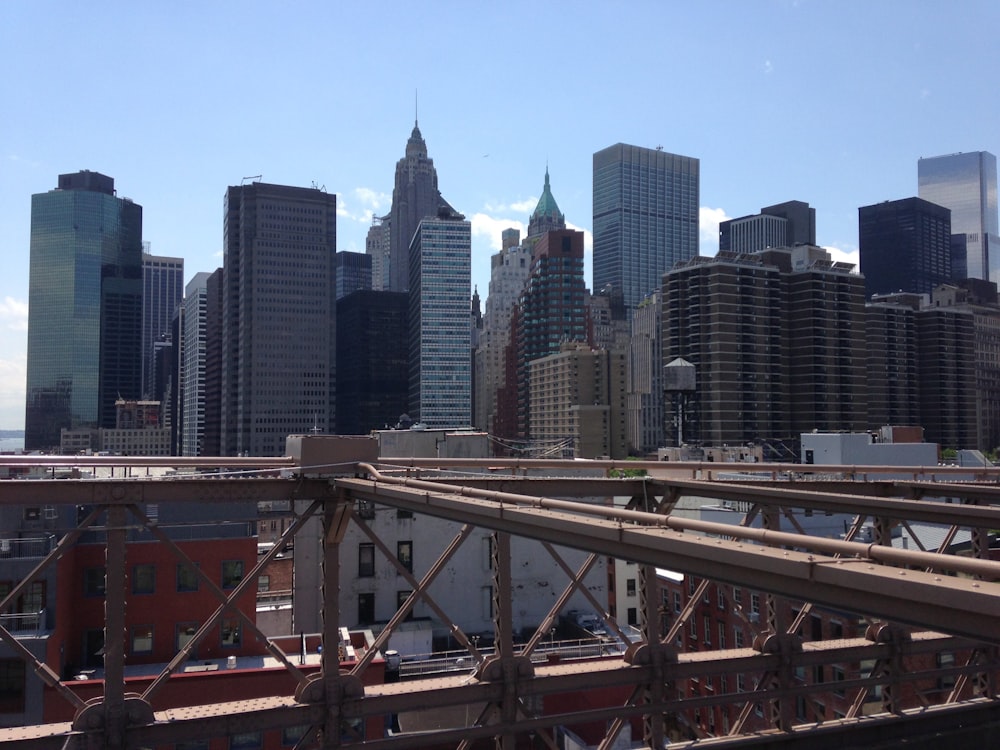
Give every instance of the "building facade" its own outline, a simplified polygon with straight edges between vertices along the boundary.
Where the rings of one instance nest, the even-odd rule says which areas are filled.
[[[700,161],[695,158],[672,154],[659,149],[651,149],[619,143],[595,153],[593,159],[593,288],[597,290],[611,286],[621,290],[626,308],[632,310],[649,294],[659,289],[662,275],[677,263],[694,257],[698,252]]]
[[[416,122],[407,143],[404,157],[397,162],[390,214],[383,220],[388,222],[389,245],[387,274],[390,291],[407,291],[411,282],[409,254],[413,238],[420,222],[425,218],[438,216],[442,210],[446,216],[455,212],[444,200],[438,188],[438,177],[432,160],[427,156],[427,146]]]
[[[629,341],[627,365],[628,390],[627,395],[627,425],[629,451],[636,455],[645,455],[664,445],[664,396],[663,377],[661,292],[656,292],[638,305],[632,316],[632,334]]]
[[[373,430],[391,428],[409,408],[408,350],[399,343],[406,341],[409,331],[407,294],[398,292],[359,290],[339,300],[337,304],[337,434],[352,435],[367,434]]]
[[[471,423],[471,333],[469,319],[471,288],[471,223],[458,213],[448,218],[425,218],[418,223],[409,248],[409,415],[416,421],[433,428],[468,427]]]
[[[221,436],[223,455],[283,456],[287,435],[313,432],[332,433],[335,429],[335,342],[336,196],[317,189],[255,183],[228,188],[225,204]]]
[[[951,213],[948,209],[920,198],[908,198],[859,208],[859,244],[861,273],[865,276],[866,296],[902,292],[927,293],[940,284],[950,282],[953,276],[951,248]]]
[[[774,247],[788,247],[803,244],[816,245],[815,220],[815,209],[801,201],[790,201],[763,208],[759,214],[724,221],[720,223],[719,252],[751,253]]]
[[[533,441],[548,444],[547,454],[555,457],[596,458],[604,456],[614,459],[627,458],[625,360],[625,353],[591,348],[585,343],[565,343],[557,353],[529,362],[529,433]]]
[[[183,258],[159,256],[144,253],[142,257],[143,290],[142,305],[142,370],[143,396],[162,401],[164,394],[156,388],[156,359],[155,348],[157,343],[170,341],[171,321],[184,296],[184,265]]]
[[[363,253],[357,253],[340,251],[336,253],[336,289],[337,301],[355,291],[372,289],[372,266],[373,256]]]
[[[114,427],[116,399],[137,398],[141,395],[142,253],[142,207],[129,199],[116,197],[113,178],[94,172],[86,171],[60,175],[55,190],[32,196],[25,441],[25,450],[50,450],[59,446],[61,429]]]
[[[181,407],[182,415],[178,454],[185,456],[202,456],[205,427],[206,393],[207,339],[208,281],[210,274],[206,272],[198,272],[187,285],[183,305],[183,329],[181,345]]]
[[[998,215],[998,191],[996,158],[992,153],[980,151],[918,159],[918,197],[951,209],[951,231],[958,237],[958,246],[965,249],[965,273],[958,278],[975,278],[1000,283],[1000,219]]]

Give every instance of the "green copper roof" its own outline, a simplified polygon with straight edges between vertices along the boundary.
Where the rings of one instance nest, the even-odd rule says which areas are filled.
[[[561,217],[562,215],[554,198],[551,193],[548,169],[546,168],[543,192],[531,217],[540,216],[550,216]]]

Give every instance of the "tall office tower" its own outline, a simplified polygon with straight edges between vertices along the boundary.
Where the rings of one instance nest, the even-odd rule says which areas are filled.
[[[628,443],[632,452],[639,455],[651,453],[664,444],[664,393],[663,386],[661,293],[656,292],[641,303],[633,313],[627,363],[627,421]]]
[[[427,155],[427,147],[416,122],[406,145],[405,156],[397,162],[391,209],[388,216],[390,241],[389,254],[389,291],[407,291],[410,281],[410,265],[408,256],[414,234],[421,220],[428,217],[450,216],[456,213],[442,197],[438,189],[437,173],[432,160]]]
[[[449,218],[424,218],[417,225],[408,253],[410,261],[409,290],[409,416],[430,428],[471,426],[471,379],[469,307],[471,292],[471,223],[455,213]]]
[[[920,198],[908,198],[859,208],[859,234],[860,270],[864,277],[867,296],[900,292],[928,293],[939,284],[950,281],[952,277],[951,256],[951,223],[948,209]]]
[[[760,209],[759,214],[742,217],[721,222],[719,252],[752,253],[772,247],[788,247],[805,244],[816,245],[815,210],[803,201],[789,201]]]
[[[372,289],[372,256],[362,253],[341,251],[336,253],[336,298],[339,300],[355,291]]]
[[[372,430],[392,428],[409,409],[408,350],[399,343],[408,340],[408,295],[400,292],[358,290],[337,301],[337,434],[352,435],[369,434]]]
[[[372,289],[376,291],[388,290],[390,285],[389,274],[390,265],[389,260],[389,255],[391,240],[389,228],[391,225],[390,216],[384,217],[373,217],[371,226],[366,236],[366,254],[371,256],[371,263]]]
[[[206,280],[205,335],[205,382],[204,387],[205,403],[203,423],[204,427],[202,439],[202,456],[222,456],[222,417],[223,317],[224,280],[222,268],[217,268]]]
[[[510,339],[510,324],[512,311],[523,289],[531,268],[531,251],[527,244],[521,244],[519,230],[507,229],[502,232],[502,249],[491,257],[491,273],[480,340],[476,355],[476,398],[473,425],[480,430],[493,433],[497,391],[504,381],[504,351]]]
[[[511,337],[505,350],[504,383],[498,390],[495,426],[499,436],[512,440],[525,440],[529,438],[529,409],[528,366],[531,361],[558,352],[561,343],[580,342],[590,344],[586,303],[586,290],[583,275],[583,233],[575,230],[550,231],[538,238],[533,250],[531,271],[514,311],[511,322]]]
[[[612,286],[622,290],[626,307],[630,312],[649,294],[660,288],[662,275],[679,262],[697,255],[699,236],[699,159],[620,143],[593,154],[593,288],[597,290]]]
[[[156,400],[163,400],[163,394],[156,391],[155,382],[154,345],[158,342],[170,340],[170,326],[174,313],[184,294],[184,265],[183,258],[160,256],[143,253],[142,260],[143,292],[142,305],[142,380],[144,397]]]
[[[184,456],[201,456],[205,425],[205,406],[206,339],[208,296],[207,286],[210,273],[198,272],[186,285],[183,303],[183,325],[181,337],[182,418],[178,454]]]
[[[563,343],[559,352],[529,362],[529,400],[531,404],[529,431],[533,442],[546,444],[546,455],[593,459],[604,456],[614,459],[627,458],[626,429],[625,354],[601,349],[593,349],[585,343]]]
[[[57,189],[32,196],[25,436],[25,450],[51,450],[60,446],[60,429],[115,427],[115,401],[119,398],[137,399],[141,394],[142,249],[142,206],[115,194],[113,178],[93,171],[59,175]]]
[[[1000,221],[998,217],[997,172],[996,156],[987,152],[970,152],[918,159],[918,197],[951,209],[951,230],[958,238],[957,246],[966,248],[965,276],[957,276],[1000,282]]]
[[[790,436],[789,418],[788,353],[785,343],[786,306],[781,269],[764,261],[759,254],[720,253],[713,258],[694,258],[668,272],[663,279],[662,306],[662,366],[680,358],[694,365],[697,387],[684,415],[683,439],[707,445],[742,444],[758,439],[783,440]],[[672,424],[664,436],[667,445],[675,445],[678,431]],[[666,415],[667,421],[675,417],[672,412]]]
[[[336,197],[321,190],[260,183],[229,187],[225,200],[222,392],[221,423],[224,455],[247,454],[261,456],[284,455],[287,435],[335,431],[335,301]]]

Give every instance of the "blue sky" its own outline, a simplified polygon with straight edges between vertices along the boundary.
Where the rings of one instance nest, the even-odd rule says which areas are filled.
[[[763,206],[797,198],[816,208],[818,243],[856,261],[858,206],[915,195],[917,158],[961,151],[1000,151],[1000,97],[997,92],[999,4],[992,0],[927,1],[913,0],[732,0],[724,2],[288,2],[83,2],[6,0],[0,6],[0,246],[5,268],[0,277],[0,428],[23,427],[31,195],[54,188],[58,174],[88,168],[115,177],[118,193],[144,206],[144,235],[154,254],[184,257],[186,277],[221,266],[222,202],[226,187],[256,174],[273,183],[322,186],[339,197],[338,249],[362,251],[371,216],[388,212],[394,169],[413,125],[415,91],[419,97],[419,122],[445,198],[473,222],[473,279],[485,301],[491,253],[498,249],[502,228],[526,225],[549,166],[554,196],[572,226],[590,233],[592,152],[621,141],[700,158],[702,254],[715,254],[718,219],[755,213]]]

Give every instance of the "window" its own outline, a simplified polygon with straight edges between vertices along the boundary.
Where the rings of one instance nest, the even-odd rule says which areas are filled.
[[[292,727],[285,727],[282,731],[282,738],[281,742],[283,747],[295,747],[311,728],[307,725],[300,725]]]
[[[703,620],[704,628],[704,640],[706,645],[710,645],[711,641],[712,632],[712,628],[711,619],[706,615]]]
[[[724,589],[721,585],[717,587],[717,608],[720,610],[726,610],[726,599]]]
[[[627,610],[627,621],[629,625],[638,625],[637,608],[633,607],[629,607]]]
[[[175,750],[209,750],[209,741],[206,739],[201,739],[197,740],[191,740],[180,742],[175,745]]]
[[[760,609],[760,598],[758,594],[755,593],[751,595],[751,613],[755,615],[759,615]]]
[[[0,659],[0,714],[19,714],[25,712],[25,663],[19,659]]]
[[[84,570],[84,592],[85,596],[104,596],[106,583],[105,578],[105,567],[91,567]]]
[[[373,593],[362,593],[358,595],[358,624],[363,625],[372,624],[375,620],[375,599]]]
[[[743,631],[741,627],[737,625],[738,626],[734,626],[734,644],[736,648],[744,648],[744,636]]]
[[[401,609],[412,593],[412,591],[406,590],[397,591],[397,601],[396,606],[397,610]],[[413,608],[411,608],[404,619],[408,620],[412,619],[413,615]]]
[[[629,596],[636,596],[636,578],[630,578],[626,580],[626,594]]]
[[[184,623],[177,623],[176,630],[175,648],[179,651],[182,649],[192,640],[198,629],[198,623],[194,622],[188,622]]]
[[[397,560],[408,572],[413,573],[412,545],[412,541],[399,541],[397,544]]]
[[[375,573],[375,555],[374,544],[370,543],[360,543],[358,550],[358,577],[372,577]]]
[[[199,582],[196,571],[184,564],[178,563],[176,570],[176,588],[178,592],[192,592],[197,591]]]
[[[221,645],[225,648],[237,648],[241,646],[242,640],[241,636],[242,624],[239,619],[233,616],[227,616],[222,619],[220,627],[221,631]]]
[[[138,625],[132,627],[130,635],[131,649],[131,654],[147,654],[152,652],[153,648],[153,629],[152,625]]]
[[[222,562],[222,589],[229,589],[234,588],[243,580],[244,570],[244,562],[241,560],[230,560]]]
[[[262,746],[262,736],[260,732],[249,732],[232,735],[230,741],[230,750],[259,750]]]
[[[718,645],[720,649],[726,649],[726,624],[722,622],[718,622]]]
[[[742,604],[742,593],[740,587],[733,587],[733,595],[732,593],[734,603],[738,604]]]
[[[678,614],[682,611],[682,600],[680,592],[674,592],[673,596],[674,608],[674,612]]]
[[[133,594],[151,594],[155,592],[155,566],[151,564],[141,564],[133,566],[132,581],[132,590]]]

